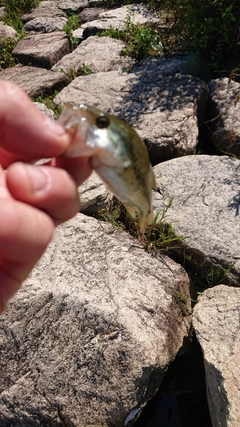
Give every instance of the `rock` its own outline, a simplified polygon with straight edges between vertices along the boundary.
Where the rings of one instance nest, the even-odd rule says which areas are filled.
[[[208,96],[208,89],[206,83],[197,78],[183,75],[167,76],[155,71],[147,71],[143,70],[135,73],[121,73],[117,71],[104,72],[76,78],[54,98],[54,102],[62,105],[66,102],[72,102],[77,104],[83,102],[119,116],[129,122],[139,133],[146,143],[149,149],[152,163],[156,164],[169,158],[195,153],[198,142],[198,121],[197,112],[203,112]]]
[[[6,25],[1,22],[0,23],[0,48],[2,45],[3,39],[6,38],[15,38],[17,35],[17,31],[16,33],[15,29],[8,25]]]
[[[67,24],[67,18],[63,17],[38,17],[40,18],[35,18],[29,21],[24,25],[23,30],[25,32],[33,34],[40,33],[49,33],[58,30],[63,30],[65,25]]]
[[[210,137],[215,146],[221,151],[226,154],[231,154],[240,158],[240,117],[239,119],[240,111],[240,97],[239,93],[240,89],[240,83],[233,81],[229,81],[228,77],[223,79],[217,79],[209,82],[210,96],[210,101],[211,99],[207,120],[210,131]]]
[[[67,18],[67,14],[56,6],[56,2],[45,1],[41,1],[39,5],[35,8],[33,9],[31,13],[23,14],[21,18],[24,22],[26,22],[32,20],[36,18],[40,18],[47,17],[45,18],[54,17],[63,17]]]
[[[167,75],[174,75],[178,73],[185,74],[193,76],[198,77],[207,82],[208,82],[210,78],[211,72],[208,65],[200,58],[193,54],[183,54],[177,53],[162,57],[149,57],[142,60],[134,67],[132,71],[135,72],[143,70],[147,72],[156,72]]]
[[[122,56],[121,53],[125,47],[125,45],[122,41],[113,39],[109,37],[101,37],[93,36],[82,42],[72,53],[70,53],[59,60],[52,68],[54,70],[62,70],[67,73],[71,70],[73,70],[77,72],[81,70],[83,65],[88,66],[93,73],[97,73],[102,71],[106,72],[112,70],[117,70],[133,66],[133,60],[126,56]]]
[[[86,22],[89,22],[97,19],[100,13],[105,12],[105,9],[99,7],[96,7],[92,8],[85,8],[79,15],[79,23],[82,24]]]
[[[79,39],[79,43],[85,40],[83,37],[83,34],[84,30],[80,28],[77,28],[77,29],[73,31],[72,36],[77,39]]]
[[[92,172],[91,176],[78,188],[78,192],[80,197],[81,205],[81,211],[86,215],[92,216],[99,215],[100,212],[107,207],[108,201],[110,202],[112,200],[112,196],[106,188],[103,182],[95,172]]]
[[[133,4],[114,9],[106,11],[99,14],[98,19],[90,22],[87,22],[80,27],[84,30],[84,37],[86,38],[91,35],[95,35],[99,31],[103,31],[107,29],[113,28],[117,28],[123,30],[126,28],[126,20],[128,16],[131,16],[131,21],[134,23],[146,24],[149,23],[159,22],[159,18],[155,12],[150,11],[147,5],[141,4]]]
[[[89,4],[88,0],[58,0],[56,3],[58,8],[59,8],[69,13],[76,13],[81,11],[85,8],[89,6]]]
[[[5,7],[0,7],[0,21],[4,20],[5,14]]]
[[[73,220],[58,228],[53,242],[30,277],[10,303],[1,320],[1,368],[0,421],[1,427],[25,425],[29,427],[46,424],[50,427],[58,425],[95,426],[121,426],[136,414],[149,398],[155,393],[170,362],[175,356],[189,330],[191,322],[191,305],[189,293],[189,278],[181,267],[165,256],[156,258],[144,251],[139,242],[109,225],[79,214]]]
[[[56,120],[56,116],[54,112],[50,109],[46,107],[46,105],[40,102],[34,102],[34,104],[41,112],[49,117],[53,120]]]
[[[154,193],[153,205],[155,210],[162,212],[173,197],[173,202],[166,214],[166,222],[171,223],[176,235],[185,237],[184,244],[187,248],[187,253],[191,258],[191,263],[197,262],[197,264],[202,266],[202,273],[212,272],[212,285],[218,284],[220,280],[224,279],[232,282],[233,285],[240,286],[240,262],[239,249],[240,245],[239,222],[240,193],[239,189],[240,179],[240,160],[225,156],[195,155],[178,158],[155,166],[154,170],[159,191]],[[213,268],[217,272],[213,275]]]
[[[50,68],[59,60],[65,55],[70,52],[71,49],[69,41],[66,36],[65,32],[57,31],[59,32],[55,32],[47,34],[38,34],[26,37],[19,41],[11,53],[24,65],[29,65],[29,63],[34,66],[39,66],[45,68]]]
[[[45,94],[51,93],[52,91],[61,89],[67,82],[67,77],[63,73],[50,71],[42,68],[33,67],[27,66],[23,66],[19,64],[15,66],[4,70],[0,72],[0,79],[5,80],[11,80],[20,86],[23,90],[27,92],[29,96],[34,97]]]
[[[240,343],[239,334],[240,324],[239,311],[240,289],[232,288],[221,285],[207,290],[200,296],[193,313],[193,325],[196,332],[197,338],[203,350],[206,379],[207,394],[211,418],[213,427],[235,427],[240,425],[240,410],[239,406],[240,394]]]

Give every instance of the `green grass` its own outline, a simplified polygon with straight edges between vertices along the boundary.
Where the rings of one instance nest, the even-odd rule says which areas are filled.
[[[64,30],[73,48],[75,48],[77,47],[79,43],[79,39],[74,37],[73,36],[73,31],[77,29],[79,26],[79,19],[77,14],[73,14],[68,17],[68,21],[66,25],[64,26]]]
[[[229,265],[225,269],[214,265],[205,259],[200,255],[195,253],[188,245],[186,236],[177,236],[174,231],[172,224],[167,219],[167,213],[174,199],[170,199],[167,206],[163,211],[156,214],[153,222],[146,230],[144,234],[140,232],[137,220],[132,219],[122,204],[114,197],[107,207],[99,212],[97,217],[112,224],[113,227],[126,231],[138,241],[146,251],[152,255],[157,257],[163,254],[168,256],[178,263],[182,265],[189,275],[193,283],[196,294],[204,291],[206,289],[221,284],[231,285],[232,283],[228,275],[234,264]],[[176,297],[181,298],[177,294]]]
[[[1,5],[5,7],[5,13],[4,22],[8,25],[12,26],[15,30],[19,32],[22,30],[23,24],[21,17],[22,14],[30,12],[32,8],[36,7],[40,2],[40,0],[2,0]]]
[[[32,101],[35,102],[39,102],[44,104],[47,108],[51,109],[55,113],[56,117],[59,117],[60,114],[62,109],[61,107],[53,102],[54,97],[58,94],[58,91],[54,91],[54,93],[49,95],[43,94],[40,95],[32,98]]]
[[[13,57],[12,52],[12,51],[16,45],[18,40],[18,38],[6,38],[6,37],[2,39],[2,45],[0,51],[0,68],[3,69],[7,69],[5,68],[11,67],[17,64],[17,60]]]

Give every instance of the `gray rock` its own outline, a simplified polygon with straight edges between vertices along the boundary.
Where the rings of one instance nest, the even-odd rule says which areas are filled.
[[[191,308],[188,277],[181,267],[166,257],[156,258],[144,251],[139,242],[129,237],[126,233],[115,230],[110,225],[79,214],[76,218],[58,228],[53,242],[36,268],[17,295],[13,298],[1,319],[1,368],[0,421],[1,427],[25,425],[29,427],[46,424],[50,427],[58,425],[95,426],[122,426],[133,410],[140,409],[155,392],[161,381],[169,363],[173,360],[190,328],[191,320]],[[178,298],[178,292],[183,296],[184,302]]]
[[[52,120],[56,120],[56,116],[53,110],[50,109],[46,107],[46,105],[40,102],[34,102],[34,104],[38,109],[40,111],[44,114],[51,118]]]
[[[198,121],[197,112],[203,112],[208,96],[208,89],[206,83],[195,77],[181,75],[167,76],[155,71],[147,71],[143,70],[136,73],[121,73],[117,71],[111,71],[107,73],[100,73],[76,78],[56,96],[55,102],[62,105],[67,102],[79,103],[83,102],[120,116],[134,126],[146,143],[149,149],[152,163],[155,164],[170,158],[195,153],[198,142]]]
[[[204,155],[195,155],[171,160],[153,167],[160,192],[154,192],[153,207],[158,211],[162,212],[172,197],[173,199],[172,205],[167,211],[166,221],[172,224],[176,235],[186,237],[184,243],[188,248],[187,252],[192,258],[192,262],[196,261],[201,264],[203,270],[210,266],[219,270],[219,276],[212,276],[213,284],[223,275],[225,270],[232,266],[229,272],[226,271],[226,279],[231,280],[234,285],[240,286],[240,218],[239,214],[240,200],[240,160],[225,156],[221,157]]]
[[[72,36],[77,39],[79,39],[79,43],[85,40],[83,36],[83,34],[84,30],[80,28],[77,28],[77,29],[73,31]]]
[[[16,33],[15,29],[8,25],[6,25],[1,22],[0,23],[0,47],[2,46],[2,42],[3,38],[15,38],[17,35],[17,31]]]
[[[231,154],[240,158],[240,94],[240,83],[233,81],[229,81],[228,77],[223,79],[217,79],[209,82],[210,96],[211,101],[210,106],[209,117],[207,117],[207,121],[210,131],[210,137],[215,146],[221,151],[226,154]]]
[[[150,11],[147,5],[141,4],[131,4],[133,5],[124,6],[120,8],[105,11],[99,14],[98,19],[90,22],[87,22],[80,27],[84,29],[84,37],[96,34],[96,32],[105,30],[111,28],[116,28],[124,30],[126,27],[126,20],[130,13],[131,15],[131,19],[133,23],[137,23],[144,24],[150,23],[159,22],[159,18],[155,12]]]
[[[178,53],[176,54],[172,54],[168,56],[162,57],[150,57],[146,58],[141,61],[134,67],[132,71],[135,72],[143,70],[147,71],[156,72],[163,74],[169,75],[173,75],[178,73],[185,74],[201,78],[205,81],[208,82],[210,78],[211,72],[208,65],[200,58],[193,54],[182,54]]]
[[[43,68],[32,67],[28,66],[23,66],[19,64],[15,66],[4,70],[0,72],[0,79],[5,80],[9,80],[13,81],[20,86],[23,90],[27,92],[29,96],[34,97],[52,92],[52,91],[61,89],[67,82],[67,78],[63,73],[50,71]]]
[[[112,70],[117,70],[131,67],[133,64],[133,60],[126,56],[121,55],[122,50],[126,47],[122,41],[113,39],[109,37],[101,37],[93,36],[82,42],[72,53],[65,56],[52,67],[53,70],[62,70],[66,73],[71,70],[80,71],[83,65],[84,64],[90,68],[93,73],[97,73],[102,71],[106,72]]]
[[[97,7],[92,7],[94,8],[85,8],[79,15],[79,20],[80,24],[84,24],[83,23],[92,21],[97,19],[100,13],[104,12],[105,10],[105,9]]]
[[[41,1],[39,5],[35,8],[33,9],[31,13],[29,13],[22,15],[21,19],[25,22],[26,22],[33,19],[43,17],[49,18],[50,17],[63,17],[67,18],[67,14],[59,8],[57,6],[55,0],[54,2],[46,1]]]
[[[45,68],[50,68],[59,60],[65,55],[71,51],[70,43],[66,36],[65,32],[60,31],[47,34],[38,34],[26,37],[19,41],[14,49],[13,48],[12,54],[24,65],[28,65],[39,66]]]
[[[0,21],[2,21],[4,19],[5,15],[5,7],[0,7]]]
[[[78,192],[80,197],[81,205],[81,212],[87,215],[92,216],[99,215],[100,212],[108,206],[108,202],[111,202],[112,196],[106,188],[103,182],[95,172],[92,172],[91,176],[78,188]]]
[[[29,33],[33,34],[40,33],[49,33],[58,30],[63,30],[65,25],[67,24],[67,18],[63,17],[39,17],[31,20],[24,24],[23,31]]]
[[[67,13],[72,12],[76,13],[81,11],[85,8],[89,6],[89,4],[88,0],[58,0],[55,2],[57,5],[57,7],[63,10],[69,12]]]
[[[236,427],[240,425],[240,409],[239,405],[240,397],[240,340],[239,336],[240,324],[239,307],[240,293],[240,289],[232,288],[221,285],[207,290],[202,295],[194,309],[193,316],[193,325],[196,332],[197,338],[203,350],[206,379],[207,394],[211,418],[213,427]]]

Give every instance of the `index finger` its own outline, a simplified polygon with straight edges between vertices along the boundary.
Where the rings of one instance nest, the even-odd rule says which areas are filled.
[[[6,81],[0,81],[0,146],[6,151],[13,154],[15,159],[28,160],[40,158],[56,157],[62,154],[70,144],[70,137],[64,128],[60,125],[41,113],[34,105],[32,101],[24,91],[12,82]]]

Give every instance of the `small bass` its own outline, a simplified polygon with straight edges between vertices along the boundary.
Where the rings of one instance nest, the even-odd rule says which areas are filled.
[[[152,188],[156,188],[155,177],[149,159],[148,152],[145,145],[134,129],[126,122],[119,118],[84,104],[76,106],[69,104],[65,104],[64,108],[58,120],[67,130],[73,134],[73,140],[65,155],[69,157],[91,156],[91,163],[93,168],[114,195],[123,203],[127,210],[134,219],[137,213],[139,223],[140,231],[144,232],[147,226],[151,224],[153,219],[152,204]]]

